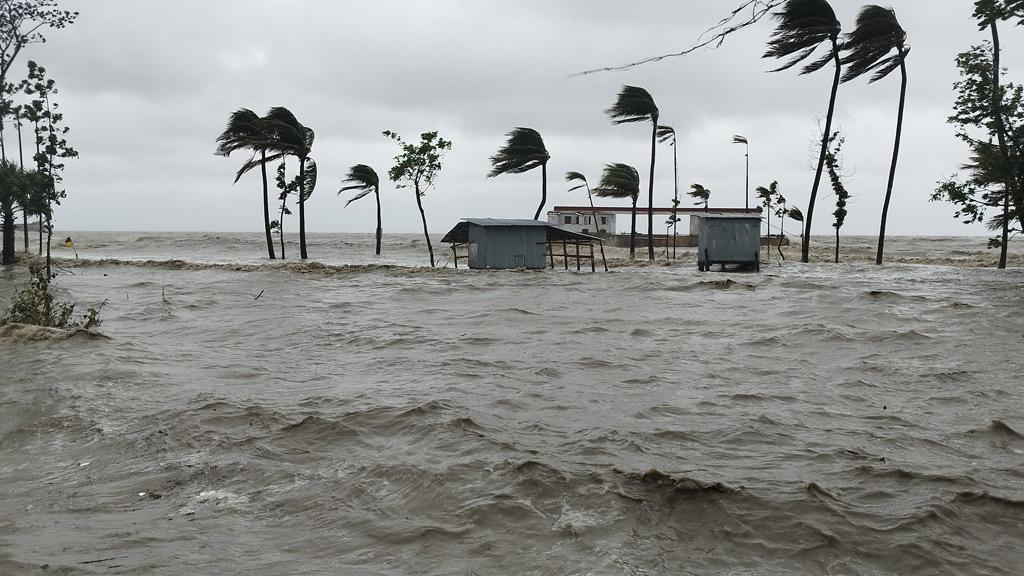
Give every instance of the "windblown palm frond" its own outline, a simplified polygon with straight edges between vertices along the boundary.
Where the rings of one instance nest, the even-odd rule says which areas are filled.
[[[272,107],[263,118],[267,129],[272,135],[276,149],[301,158],[307,155],[311,149],[315,135],[312,130],[304,126],[291,111],[284,107]]]
[[[799,208],[795,207],[791,207],[787,212],[787,216],[792,219],[799,222],[804,222],[804,216],[802,212]]]
[[[286,156],[285,152],[277,152],[267,155],[265,161],[259,156],[254,156],[244,163],[237,172],[234,182],[236,183],[248,172],[259,167],[264,164],[270,165]]]
[[[864,6],[858,17],[856,29],[851,33],[847,34],[843,46],[847,54],[842,60],[842,65],[847,66],[842,81],[847,82],[873,71],[869,83],[873,83],[887,76],[899,67],[909,51],[905,45],[907,34],[898,22],[894,9],[874,5]]]
[[[535,129],[518,127],[507,134],[508,139],[505,145],[499,149],[497,153],[491,157],[492,169],[487,177],[493,177],[507,173],[517,174],[532,170],[546,164],[550,157],[540,134]]]
[[[694,205],[700,206],[702,205],[708,207],[711,190],[704,187],[702,184],[691,184],[691,191],[687,194],[698,201]]]
[[[657,128],[657,138],[659,143],[665,143],[671,140],[670,145],[674,146],[676,141],[676,133],[673,127],[665,125],[659,125]]]
[[[655,101],[648,91],[642,88],[633,86],[623,86],[614,105],[605,111],[615,124],[619,124],[652,121],[656,123],[660,113]]]
[[[305,201],[310,197],[315,189],[317,182],[317,166],[315,160],[308,157],[304,159],[304,167],[302,195],[302,200]]]
[[[233,152],[245,149],[259,149],[269,145],[269,139],[261,118],[253,111],[245,108],[241,108],[231,114],[226,128],[217,139],[217,148],[215,154],[227,157]]]
[[[1010,17],[1018,19],[1018,25],[1024,26],[1024,0],[1006,0],[1006,7]]]
[[[585,176],[579,172],[571,171],[566,173],[566,182],[572,184],[577,184],[567,191],[574,191],[583,188],[589,188],[589,184]]]
[[[351,167],[343,183],[348,185],[344,186],[339,190],[338,195],[347,191],[356,190],[360,191],[358,194],[346,202],[345,206],[374,192],[379,189],[379,178],[376,172],[369,166],[363,164],[359,164]]]
[[[763,58],[788,59],[783,65],[771,71],[775,72],[789,69],[811,57],[820,45],[829,40],[836,41],[841,31],[841,25],[827,0],[788,0],[774,17],[779,23],[769,42]],[[832,57],[831,53],[826,55],[808,64],[801,70],[801,74],[809,74],[825,66]]]
[[[640,184],[640,177],[636,168],[622,163],[613,163],[605,166],[598,188],[594,189],[594,193],[600,197],[623,198],[631,198],[635,203],[639,196]]]

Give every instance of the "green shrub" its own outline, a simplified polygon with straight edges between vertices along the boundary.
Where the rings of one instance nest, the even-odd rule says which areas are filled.
[[[80,318],[75,318],[74,303],[57,300],[51,290],[50,280],[41,268],[31,267],[32,276],[27,285],[14,294],[9,310],[0,319],[0,326],[15,323],[62,329],[71,329],[76,328],[91,329],[101,325],[100,311],[106,302],[97,307],[91,307]]]

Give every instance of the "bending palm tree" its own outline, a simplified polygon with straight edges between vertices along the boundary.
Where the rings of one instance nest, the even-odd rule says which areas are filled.
[[[606,164],[599,186],[593,191],[600,197],[623,198],[632,198],[632,217],[630,241],[630,259],[635,259],[636,217],[636,208],[639,195],[640,178],[638,172],[634,167],[620,163]]]
[[[838,38],[841,31],[841,26],[827,0],[787,0],[781,11],[774,15],[779,23],[769,42],[764,58],[789,58],[786,64],[772,71],[786,70],[811,57],[822,43],[829,41],[832,46],[829,53],[805,66],[800,73],[809,74],[821,69],[831,61],[835,63],[835,72],[817,168],[808,206],[802,243],[802,262],[809,262],[809,245],[813,214],[818,190],[820,185],[834,113],[837,93],[841,78],[841,64]]]
[[[650,179],[649,185],[648,220],[648,244],[649,260],[655,260],[653,233],[653,200],[656,154],[656,147],[658,135],[658,123],[660,112],[653,98],[645,89],[632,86],[624,86],[619,94],[616,103],[605,112],[616,125],[628,123],[651,121],[652,126]]]
[[[671,140],[670,146],[673,148],[673,157],[674,191],[672,221],[673,247],[672,259],[676,257],[676,245],[678,221],[677,209],[679,202],[678,194],[679,190],[678,185],[678,170],[677,135],[673,127],[669,126],[658,126],[658,138],[661,144]]]
[[[780,196],[778,189],[778,181],[773,181],[768,188],[760,186],[755,189],[756,193],[761,199],[766,211],[766,217],[767,237],[766,260],[770,260],[771,233],[770,220],[771,213],[776,197]]]
[[[598,235],[602,232],[599,223],[593,201],[593,193],[586,178],[582,173],[571,171],[566,174],[566,181],[569,183],[575,183],[577,184],[568,190],[571,192],[582,188],[586,188],[591,208],[593,222],[596,228]],[[605,255],[603,248],[603,241],[599,244],[603,259],[604,261]]]
[[[494,177],[507,173],[519,174],[541,167],[542,171],[542,195],[541,202],[534,217],[534,221],[539,219],[546,203],[547,181],[546,166],[550,156],[539,133],[535,129],[518,127],[507,134],[508,140],[491,159],[492,169],[487,177]]]
[[[226,129],[217,139],[218,144],[216,154],[227,158],[233,152],[240,150],[253,150],[253,156],[249,163],[255,162],[255,154],[259,152],[260,158],[259,164],[262,170],[264,223],[269,259],[276,259],[271,231],[267,173],[266,169],[267,153],[273,143],[265,128],[265,124],[261,118],[249,109],[242,108],[231,114]],[[244,173],[240,171],[235,180],[236,183]]]
[[[372,192],[376,199],[376,214],[377,218],[376,237],[376,254],[380,256],[382,235],[381,218],[381,209],[379,193],[379,178],[377,174],[370,166],[359,164],[351,167],[343,183],[349,185],[342,187],[338,194],[351,190],[359,190],[358,194],[346,202],[346,207],[353,202],[367,196]]]
[[[300,123],[291,111],[283,107],[275,107],[270,109],[264,119],[274,137],[274,148],[282,154],[295,156],[299,161],[299,173],[298,177],[299,189],[298,197],[299,217],[300,257],[304,260],[308,258],[305,228],[305,203],[313,191],[310,184],[315,182],[315,163],[310,156],[311,150],[315,137],[314,131]],[[312,176],[306,174],[311,171]]]
[[[856,29],[845,38],[844,49],[849,53],[841,60],[848,68],[841,81],[847,82],[873,71],[869,84],[886,77],[898,68],[902,78],[894,148],[881,220],[876,259],[876,264],[882,265],[887,217],[899,156],[907,88],[907,72],[905,63],[909,48],[905,43],[907,35],[897,20],[894,10],[871,4],[863,8],[858,17]]]
[[[711,194],[711,190],[706,188],[700,184],[691,184],[691,191],[687,194],[697,200],[694,205],[697,206],[703,206],[706,213],[709,209],[709,199]]]

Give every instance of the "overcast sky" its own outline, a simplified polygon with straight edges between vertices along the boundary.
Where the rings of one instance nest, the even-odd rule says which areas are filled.
[[[488,179],[489,159],[512,127],[527,126],[541,131],[550,152],[548,205],[586,203],[583,192],[568,193],[562,177],[567,170],[582,171],[595,183],[605,162],[626,162],[639,167],[646,188],[650,130],[644,125],[613,126],[603,113],[624,83],[644,86],[654,95],[665,122],[679,130],[680,187],[699,182],[712,190],[712,206],[742,206],[744,199],[743,147],[730,144],[734,133],[750,138],[752,187],[778,180],[785,197],[806,208],[817,153],[812,143],[827,109],[831,70],[804,77],[792,71],[768,74],[774,63],[760,58],[773,24],[767,20],[730,38],[723,47],[622,72],[570,78],[575,71],[622,63],[683,48],[736,4],[726,0],[372,0],[243,0],[66,0],[64,6],[82,12],[74,27],[51,33],[51,42],[25,51],[14,70],[20,74],[29,58],[39,61],[57,82],[73,144],[82,156],[67,169],[68,198],[56,216],[62,229],[256,231],[262,229],[261,180],[256,172],[232,186],[233,174],[245,157],[214,157],[215,139],[234,109],[286,106],[318,134],[313,152],[320,169],[319,185],[307,208],[311,232],[370,232],[374,227],[372,199],[346,207],[336,194],[348,165],[366,162],[385,175],[396,150],[380,133],[387,128],[415,140],[421,131],[436,130],[455,142],[436,187],[423,199],[432,231],[442,233],[462,217],[531,217],[540,198],[540,172]],[[892,0],[913,47],[903,149],[889,221],[889,233],[919,235],[986,234],[983,226],[967,227],[954,220],[950,206],[927,202],[936,182],[956,170],[966,156],[945,120],[951,110],[955,54],[984,39],[971,22],[968,0]],[[845,161],[852,200],[844,234],[875,234],[892,150],[899,86],[898,74],[871,86],[860,80],[840,87],[836,124],[846,135]],[[420,224],[412,192],[383,184],[384,232],[416,232]],[[656,205],[669,206],[673,191],[671,148],[661,146],[656,181]],[[1021,79],[1024,30],[1006,27],[1004,47],[1011,79]],[[825,178],[819,199],[814,232],[830,234],[834,201]],[[846,31],[852,29],[861,1],[832,0]]]

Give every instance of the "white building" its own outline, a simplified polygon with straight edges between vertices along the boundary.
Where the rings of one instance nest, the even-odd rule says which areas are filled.
[[[616,235],[616,214],[612,212],[604,212],[600,209],[596,209],[597,224],[594,220],[594,214],[589,210],[567,210],[558,208],[547,213],[548,223],[557,225],[563,228],[577,233],[590,234],[598,233],[612,235]]]

